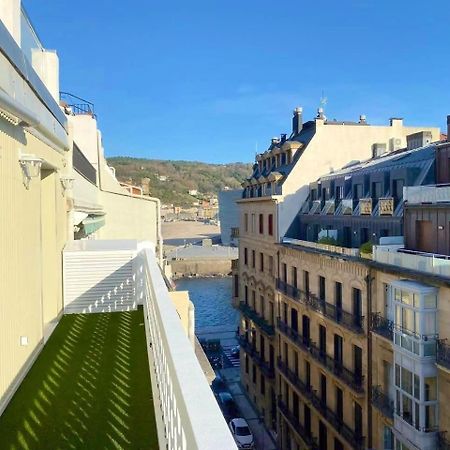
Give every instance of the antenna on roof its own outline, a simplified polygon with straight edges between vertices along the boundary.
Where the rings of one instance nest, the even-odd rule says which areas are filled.
[[[324,114],[324,108],[327,103],[328,99],[324,96],[324,92],[322,89],[322,95],[320,99],[320,106],[318,109],[318,113],[317,118],[321,118],[320,119],[326,120],[326,116]]]

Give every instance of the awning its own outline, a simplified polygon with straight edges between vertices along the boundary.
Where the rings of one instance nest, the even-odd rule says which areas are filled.
[[[105,217],[103,216],[89,216],[82,221],[82,222],[84,229],[85,234],[88,235],[93,233],[105,225]]]
[[[79,211],[74,211],[73,214],[73,224],[76,225],[80,224],[80,223],[88,217],[88,213],[83,212]]]

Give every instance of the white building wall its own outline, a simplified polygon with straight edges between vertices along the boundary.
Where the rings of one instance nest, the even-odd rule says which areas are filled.
[[[219,216],[221,232],[221,239],[222,245],[230,246],[230,244],[237,245],[237,239],[231,239],[231,228],[235,227],[239,227],[239,209],[236,200],[242,199],[242,191],[240,188],[235,190],[224,190],[219,192],[218,201],[219,199]]]

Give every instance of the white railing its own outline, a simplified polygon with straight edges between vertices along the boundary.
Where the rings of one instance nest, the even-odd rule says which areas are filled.
[[[360,251],[356,248],[348,248],[335,245],[323,244],[320,243],[301,240],[289,238],[283,238],[282,241],[284,243],[293,245],[297,245],[305,247],[328,251],[335,253],[343,254],[349,256],[356,256],[354,257],[360,256]]]
[[[157,422],[159,445],[160,449],[179,450],[198,450],[236,449],[236,445],[197,359],[192,346],[184,332],[178,315],[172,302],[153,251],[143,247],[137,256],[137,267],[136,280],[138,292],[138,302],[142,302],[143,306],[154,401]]]
[[[380,245],[373,247],[373,260],[382,263],[401,267],[431,274],[450,277],[450,259],[446,259],[446,256],[429,253],[416,252],[404,250],[402,245]]]
[[[412,204],[431,203],[446,202],[450,202],[450,186],[412,186],[410,187],[404,187],[403,192],[404,200]]]

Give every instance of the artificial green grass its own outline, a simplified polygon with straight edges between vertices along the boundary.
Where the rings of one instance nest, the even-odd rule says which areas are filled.
[[[158,449],[158,444],[145,339],[145,330],[142,309],[136,311],[119,313],[67,315],[63,317],[33,366],[0,419],[0,450],[15,450],[118,449]]]

